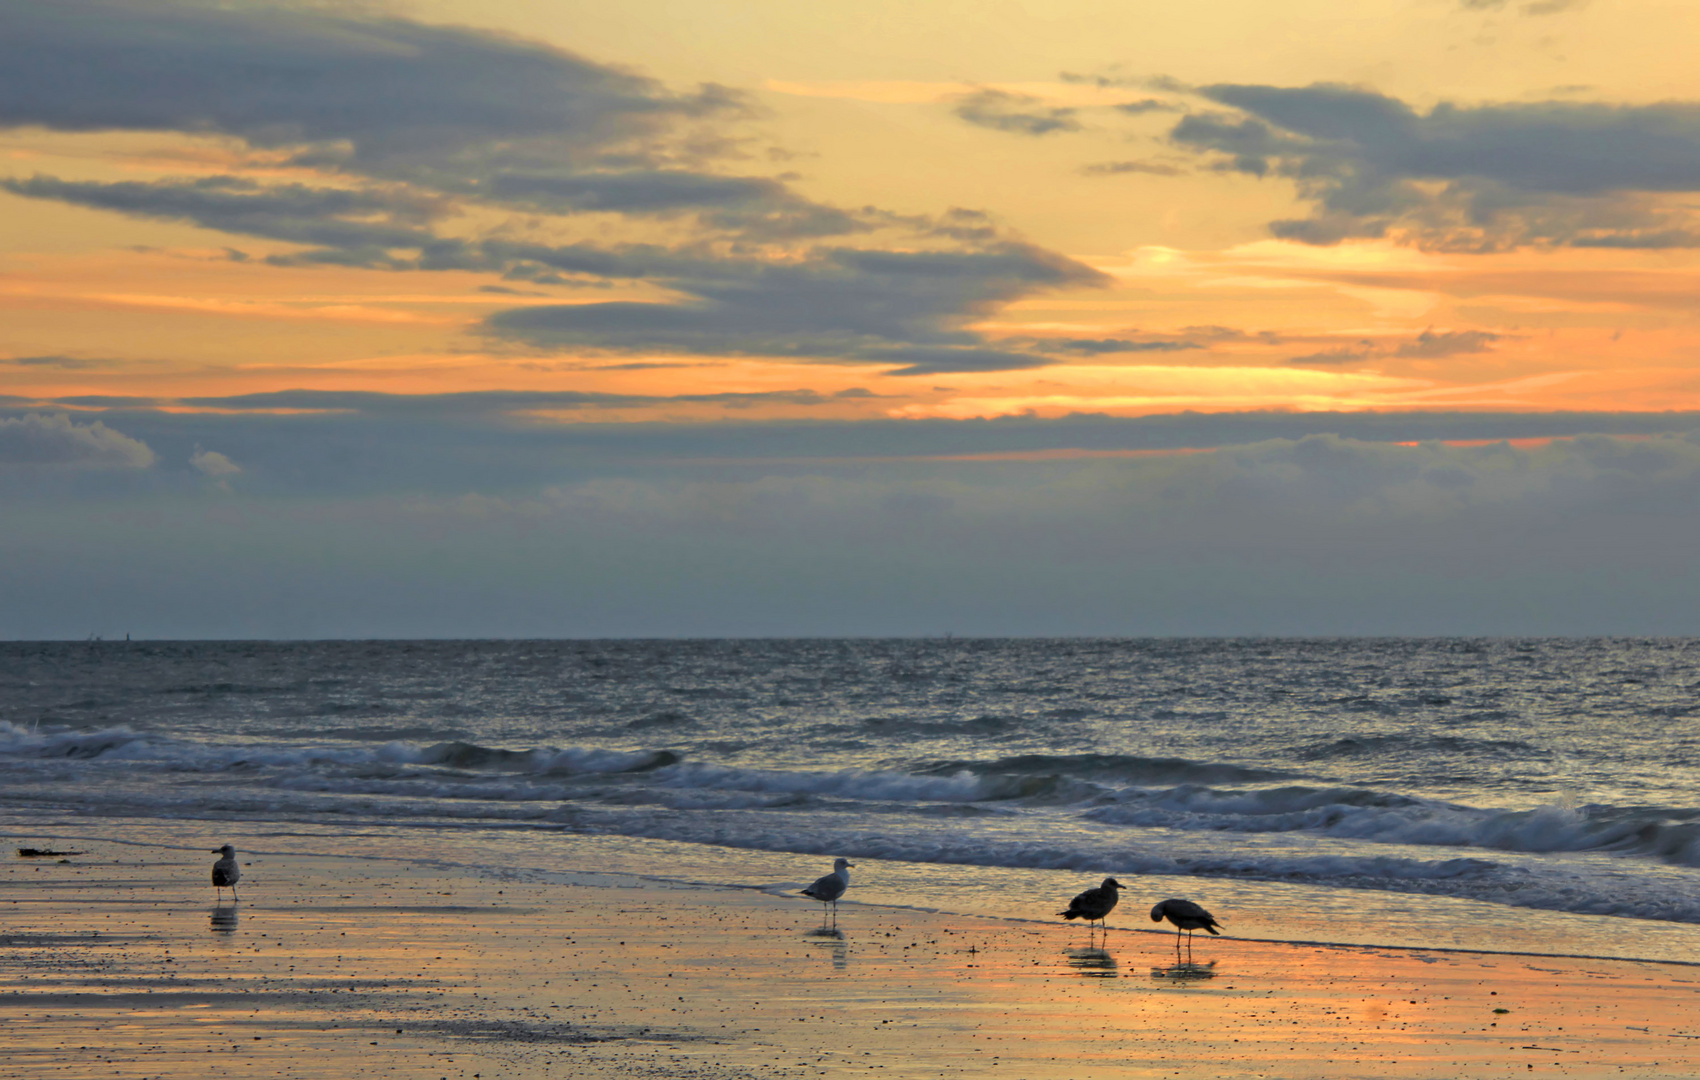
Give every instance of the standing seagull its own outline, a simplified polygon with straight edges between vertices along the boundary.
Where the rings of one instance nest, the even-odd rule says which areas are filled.
[[[809,896],[831,906],[834,922],[836,918],[836,903],[847,889],[849,882],[848,868],[854,865],[841,857],[835,859],[833,872],[818,879],[811,885],[801,890],[801,894]]]
[[[233,898],[239,900],[235,887],[240,878],[240,870],[237,863],[233,846],[226,844],[219,849],[215,849],[213,853],[221,855],[212,867],[211,876],[212,882],[219,891],[218,898],[222,903],[222,888],[228,887],[232,888]]]
[[[1090,922],[1095,921],[1102,922],[1119,901],[1118,890],[1125,888],[1113,878],[1106,878],[1099,887],[1086,890],[1073,898],[1068,908],[1058,914],[1069,920],[1084,917]]]
[[[1158,903],[1151,911],[1152,922],[1161,922],[1165,917],[1177,927],[1176,947],[1178,956],[1180,949],[1180,931],[1186,931],[1188,960],[1191,960],[1191,941],[1193,930],[1204,929],[1214,936],[1218,936],[1218,923],[1209,912],[1194,902],[1183,899],[1168,899]]]

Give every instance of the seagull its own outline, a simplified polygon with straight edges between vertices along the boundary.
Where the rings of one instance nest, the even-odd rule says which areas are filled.
[[[1218,936],[1218,923],[1209,912],[1194,902],[1183,899],[1167,899],[1154,906],[1151,911],[1152,922],[1161,922],[1165,917],[1177,927],[1176,949],[1178,955],[1180,947],[1180,932],[1185,929],[1187,938],[1187,950],[1189,961],[1191,954],[1191,941],[1193,930],[1204,929],[1214,936]]]
[[[818,879],[814,883],[799,891],[805,895],[831,905],[833,915],[835,920],[837,902],[847,889],[849,882],[848,868],[854,865],[841,857],[835,859],[833,872]]]
[[[1068,908],[1058,914],[1069,920],[1084,917],[1090,922],[1095,921],[1102,922],[1117,903],[1119,898],[1118,890],[1125,888],[1113,878],[1106,878],[1099,887],[1086,890],[1073,898]]]
[[[211,874],[212,882],[219,891],[219,900],[222,901],[222,888],[228,887],[232,888],[233,899],[239,899],[235,887],[240,878],[240,873],[233,846],[226,844],[212,852],[222,856],[213,865]]]

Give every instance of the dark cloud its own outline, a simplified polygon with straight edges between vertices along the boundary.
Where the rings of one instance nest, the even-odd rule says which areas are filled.
[[[1520,12],[1527,15],[1550,15],[1572,10],[1579,10],[1588,4],[1590,0],[1531,0],[1518,6]],[[1510,5],[1508,0],[1460,0],[1461,9],[1475,11],[1497,11],[1506,9]]]
[[[191,181],[121,182],[111,183],[73,182],[38,175],[28,180],[0,180],[0,188],[28,197],[45,198],[138,216],[185,221],[209,228],[315,246],[344,254],[349,262],[382,263],[390,249],[430,250],[441,242],[426,225],[446,210],[442,201],[405,188],[351,190],[298,184],[260,185],[250,180],[220,176]]]
[[[541,344],[633,351],[674,350],[698,354],[759,355],[891,364],[904,374],[999,370],[1041,366],[1051,361],[1039,354],[993,347],[963,325],[1020,295],[1046,288],[1100,284],[1102,278],[1088,267],[1029,246],[1011,243],[981,251],[925,253],[843,249],[818,250],[812,258],[783,265],[749,264],[733,276],[722,265],[714,277],[696,275],[676,263],[667,284],[695,299],[683,304],[620,302],[530,307],[498,313],[486,321],[490,333]]]
[[[958,209],[930,218],[816,204],[776,178],[722,175],[714,170],[740,153],[733,125],[749,111],[739,94],[713,85],[682,93],[631,72],[518,38],[316,6],[244,6],[188,0],[130,3],[123,0],[0,0],[0,125],[66,131],[132,130],[220,135],[325,175],[324,183],[281,183],[242,176],[98,183],[43,176],[1,181],[10,192],[298,245],[266,257],[272,264],[490,272],[513,282],[594,284],[642,279],[687,297],[678,305],[618,303],[520,309],[491,318],[489,332],[536,343],[624,351],[664,349],[886,363],[914,373],[1030,367],[1052,362],[1042,356],[998,348],[964,327],[1001,304],[1046,288],[1102,284],[1106,279],[1080,264],[1005,237],[982,213]],[[681,238],[676,243],[536,242],[563,218],[587,214],[671,221]],[[961,104],[976,121],[1033,134],[1078,127],[1070,110],[1031,111],[1021,98],[987,91]],[[823,238],[853,235],[860,247],[825,246]]]
[[[1219,85],[1200,88],[1198,94],[1237,112],[1189,114],[1170,133],[1179,146],[1216,155],[1217,167],[1252,175],[1288,177],[1316,208],[1311,218],[1272,222],[1275,235],[1321,245],[1353,237],[1398,236],[1429,246],[1477,251],[1537,243],[1630,247],[1695,246],[1700,238],[1687,209],[1663,196],[1700,190],[1700,105],[1678,102],[1640,106],[1556,102],[1471,106],[1441,103],[1425,114],[1396,99],[1358,88],[1330,85],[1290,88],[1249,85]]]
[[[1484,331],[1472,331],[1436,332],[1425,329],[1416,339],[1395,349],[1393,355],[1402,358],[1435,358],[1488,351],[1492,343],[1500,339],[1502,335]]]
[[[1189,170],[1168,163],[1133,160],[1094,163],[1083,166],[1080,171],[1086,175],[1107,175],[1140,174],[1163,176],[1174,176],[1185,175]]]
[[[71,407],[122,410],[146,410],[181,407],[214,409],[234,413],[284,410],[380,417],[492,418],[550,411],[617,409],[685,403],[716,404],[739,408],[763,404],[822,405],[836,398],[877,397],[866,390],[827,395],[808,389],[667,395],[620,394],[572,391],[476,391],[429,394],[394,394],[382,392],[302,389],[209,397],[68,396],[54,399],[55,403]]]
[[[557,212],[606,212],[627,215],[699,215],[705,224],[755,238],[827,236],[868,230],[869,224],[855,214],[804,199],[774,179],[720,176],[680,170],[629,171],[561,176],[507,173],[492,177],[478,189],[481,196]]]
[[[95,359],[62,355],[40,355],[34,356],[11,357],[0,359],[0,363],[17,366],[54,368],[64,370],[80,370],[113,366],[117,361]]]
[[[155,462],[155,454],[146,444],[112,429],[99,420],[79,424],[63,414],[28,413],[14,418],[0,418],[0,467],[48,466],[82,468],[144,469]]]
[[[1493,342],[1500,340],[1503,335],[1485,331],[1471,330],[1438,332],[1426,328],[1414,339],[1389,349],[1367,339],[1355,343],[1289,359],[1287,363],[1297,365],[1334,365],[1351,363],[1384,356],[1406,359],[1433,359],[1489,351]]]
[[[150,470],[0,470],[8,508],[0,526],[0,584],[7,636],[37,637],[114,627],[152,636],[529,636],[804,634],[1312,634],[1695,633],[1700,602],[1690,539],[1700,527],[1700,444],[1697,415],[1272,415],[867,424],[521,425],[417,423],[411,416],[125,413],[125,429],[159,448],[163,464]],[[1218,447],[1206,453],[960,459],[979,450],[1105,446]],[[189,463],[198,442],[242,469],[226,490]],[[1452,446],[1428,440],[1578,434],[1552,446]],[[138,514],[134,492],[151,484],[162,493]],[[1586,433],[1604,428],[1651,437],[1628,439]]]
[[[679,122],[743,108],[735,93],[711,85],[680,95],[649,79],[542,45],[492,33],[302,7],[181,2],[124,3],[119,0],[7,0],[0,4],[0,126],[39,126],[60,131],[141,130],[218,133],[261,147],[300,148],[307,161],[365,173],[440,183],[479,178],[497,167],[540,161],[578,165],[663,157]]]
[[[1140,340],[1106,338],[1102,339],[1055,339],[1043,342],[1043,346],[1053,349],[1092,355],[1123,353],[1180,351],[1203,348],[1202,344],[1187,340]]]
[[[1032,136],[1040,136],[1053,133],[1078,131],[1082,127],[1075,108],[1063,107],[1044,108],[1040,99],[993,89],[983,89],[959,99],[953,111],[957,117],[974,125],[1008,133]]]
[[[1152,112],[1161,112],[1178,111],[1179,107],[1174,102],[1156,98],[1148,98],[1140,100],[1118,103],[1112,106],[1115,110],[1128,115],[1142,115]]]
[[[1342,346],[1310,354],[1292,357],[1287,360],[1287,364],[1311,366],[1320,365],[1326,366],[1355,363],[1377,355],[1371,344],[1367,341],[1351,346]]]

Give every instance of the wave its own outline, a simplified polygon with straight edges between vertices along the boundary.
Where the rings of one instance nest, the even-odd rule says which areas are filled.
[[[1538,853],[1602,851],[1631,853],[1678,865],[1700,866],[1700,810],[1678,808],[1628,809],[1606,806],[1551,805],[1525,810],[1485,809],[1357,787],[1286,786],[1277,788],[1222,790],[1193,784],[1164,789],[1129,788],[1115,795],[1117,802],[1085,811],[1087,819],[1117,826],[1254,833],[1302,832],[1335,838],[1423,846],[1447,846]]]
[[[1521,759],[1550,756],[1545,752],[1522,740],[1498,740],[1448,736],[1391,734],[1387,735],[1352,735],[1306,744],[1295,748],[1293,753],[1299,760],[1320,761],[1366,757],[1386,754],[1419,755],[1435,754],[1454,755],[1458,754],[1515,756]]]
[[[39,731],[0,721],[0,760],[45,768],[124,767],[166,775],[232,773],[247,785],[285,791],[489,802],[564,801],[674,810],[812,810],[968,820],[1007,813],[1056,812],[1059,821],[1085,822],[1129,838],[1152,829],[1250,835],[1290,834],[1364,843],[1531,853],[1609,852],[1685,867],[1700,867],[1700,808],[1553,805],[1529,809],[1482,808],[1359,786],[1268,783],[1292,777],[1277,770],[1232,764],[1118,754],[1022,755],[985,760],[931,761],[912,768],[819,770],[745,767],[694,760],[675,749],[580,746],[511,749],[464,741],[313,744],[241,741],[206,743],[123,727]],[[54,774],[53,785],[75,783],[74,773]]]
[[[1135,784],[1153,781],[1172,783],[1177,781],[1203,783],[1254,782],[1288,777],[1290,773],[1279,770],[1213,762],[1201,762],[1171,757],[1149,757],[1114,754],[1085,754],[1063,755],[1030,754],[984,761],[958,760],[920,765],[919,771],[932,774],[965,773],[986,777],[1065,777],[1078,780]]]

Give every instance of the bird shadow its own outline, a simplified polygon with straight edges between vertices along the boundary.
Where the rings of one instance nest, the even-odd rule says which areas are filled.
[[[238,926],[239,917],[238,910],[235,906],[218,905],[210,911],[209,925],[213,933],[228,934],[234,933]]]
[[[1069,968],[1082,977],[1091,978],[1114,978],[1119,976],[1118,964],[1113,954],[1102,948],[1077,948],[1065,950],[1064,955]]]
[[[1165,967],[1152,967],[1151,977],[1185,981],[1194,981],[1215,978],[1217,974],[1214,960],[1203,964],[1184,962]]]

